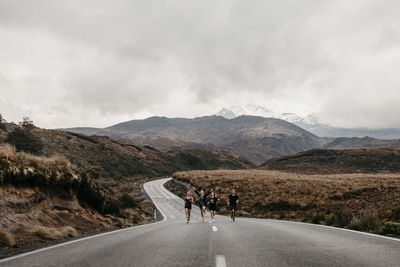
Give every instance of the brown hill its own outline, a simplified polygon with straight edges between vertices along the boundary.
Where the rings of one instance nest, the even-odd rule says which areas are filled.
[[[122,123],[106,128],[101,129],[87,128],[73,128],[68,130],[74,132],[110,136],[119,140],[123,140],[131,142],[135,144],[153,146],[161,150],[166,151],[175,148],[185,148],[202,147],[214,151],[231,151],[247,159],[256,164],[260,164],[271,158],[301,151],[321,146],[321,140],[316,136],[284,120],[251,116],[242,116],[232,119],[228,119],[218,116],[206,116],[192,119],[178,118],[152,117],[144,120],[134,120]]]
[[[40,154],[44,156],[63,155],[75,165],[78,167],[87,168],[92,166],[99,167],[104,171],[101,176],[107,178],[120,178],[134,176],[149,177],[153,177],[170,175],[174,172],[180,170],[203,169],[240,169],[254,167],[251,163],[231,153],[225,152],[214,152],[197,149],[188,149],[163,152],[149,146],[139,146],[114,140],[105,136],[88,136],[81,134],[56,130],[50,130],[35,128],[31,132],[43,142],[43,148]],[[0,129],[0,143],[5,142],[5,137],[19,125],[7,124],[7,132]]]
[[[264,169],[306,173],[366,173],[389,172],[400,172],[400,148],[390,147],[383,147],[381,148],[374,148],[352,149],[341,150],[333,149],[315,149],[279,158],[269,160],[260,167]]]
[[[323,148],[336,149],[360,148],[383,147],[391,146],[400,147],[400,139],[390,140],[382,140],[370,137],[366,137],[360,138],[354,137],[348,138],[350,137],[341,137],[331,140],[327,141],[327,143],[323,145]]]

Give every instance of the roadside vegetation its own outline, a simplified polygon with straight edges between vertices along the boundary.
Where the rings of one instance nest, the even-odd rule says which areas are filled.
[[[142,197],[139,187],[139,183],[144,181],[126,181],[131,183],[128,188],[125,183],[108,184],[107,187],[95,181],[103,179],[98,177],[95,170],[78,168],[72,164],[63,156],[55,156],[51,157],[37,156],[23,152],[18,152],[14,146],[3,143],[0,147],[0,193],[1,197],[0,204],[0,247],[18,247],[39,242],[84,236],[88,234],[130,226],[151,221],[154,209],[153,205]]]
[[[380,234],[395,236],[400,236],[400,178],[399,174],[321,174],[313,175],[262,170],[220,170],[216,171],[200,171],[178,172],[173,175],[174,180],[166,186],[181,196],[186,189],[181,185],[194,186],[205,189],[213,189],[222,200],[219,206],[219,214],[228,214],[225,200],[232,188],[236,189],[240,198],[238,215],[242,216],[299,221],[327,225]]]

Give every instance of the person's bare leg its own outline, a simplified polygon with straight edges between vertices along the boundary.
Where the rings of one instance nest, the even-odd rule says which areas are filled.
[[[205,208],[203,205],[202,210],[202,222],[206,221],[205,220],[206,213]]]

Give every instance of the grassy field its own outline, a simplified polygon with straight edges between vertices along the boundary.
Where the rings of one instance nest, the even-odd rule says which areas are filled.
[[[221,199],[225,200],[231,188],[235,188],[240,198],[239,211],[239,216],[293,220],[322,224],[390,235],[400,235],[400,174],[350,174],[312,175],[263,170],[219,170],[217,171],[200,171],[178,172],[173,175],[176,182],[191,184],[204,189],[213,189],[217,192]],[[228,213],[226,202],[221,200],[220,207],[220,213]]]

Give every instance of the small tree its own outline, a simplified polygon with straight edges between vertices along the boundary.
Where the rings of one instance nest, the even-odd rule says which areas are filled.
[[[40,154],[40,153],[43,149],[44,145],[40,137],[36,136],[33,132],[32,134],[32,128],[16,127],[12,132],[8,133],[7,137],[5,141],[15,146],[18,151],[23,151],[34,154]]]
[[[35,126],[33,120],[32,120],[28,117],[23,117],[23,121],[19,123],[22,128],[31,129],[35,128]]]
[[[5,130],[6,132],[7,129],[5,124],[6,122],[3,118],[2,114],[0,114],[0,129]]]

